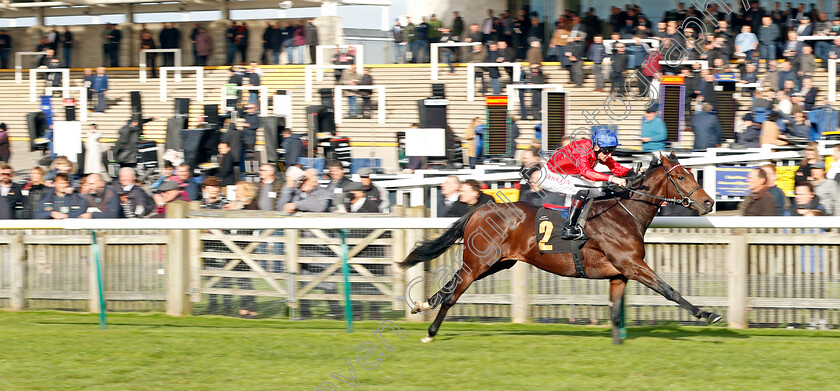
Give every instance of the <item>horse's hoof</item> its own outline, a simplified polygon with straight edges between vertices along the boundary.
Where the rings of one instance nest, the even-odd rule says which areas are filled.
[[[420,341],[422,343],[428,343],[433,341],[433,337],[428,336],[424,336]]]
[[[717,314],[713,313],[709,313],[709,314],[706,319],[708,323],[708,324],[712,324],[716,323],[722,319],[722,315]]]

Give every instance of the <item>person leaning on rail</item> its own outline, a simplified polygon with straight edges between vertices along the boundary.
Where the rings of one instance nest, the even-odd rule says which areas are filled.
[[[767,185],[767,174],[762,168],[757,168],[749,171],[747,182],[750,190],[750,194],[746,198],[739,206],[743,216],[776,216],[776,208],[774,196],[771,194]]]

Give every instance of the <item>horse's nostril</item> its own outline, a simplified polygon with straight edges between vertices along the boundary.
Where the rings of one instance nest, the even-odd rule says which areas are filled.
[[[712,205],[713,202],[709,199],[708,198],[705,202],[704,200],[704,204],[708,206]]]

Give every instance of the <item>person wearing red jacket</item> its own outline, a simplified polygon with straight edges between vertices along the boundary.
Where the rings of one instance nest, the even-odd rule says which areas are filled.
[[[598,127],[590,139],[583,139],[574,141],[553,153],[546,164],[541,170],[542,181],[540,185],[546,190],[570,195],[575,194],[570,206],[567,219],[561,233],[562,239],[577,239],[586,237],[578,222],[578,218],[588,197],[601,195],[601,191],[597,189],[587,189],[579,190],[577,185],[585,185],[592,186],[596,182],[610,182],[620,186],[626,186],[626,180],[621,177],[631,174],[631,170],[619,164],[612,158],[612,154],[619,144],[616,135],[616,129],[607,127]],[[608,175],[595,171],[594,168],[598,162],[608,167],[612,175]]]

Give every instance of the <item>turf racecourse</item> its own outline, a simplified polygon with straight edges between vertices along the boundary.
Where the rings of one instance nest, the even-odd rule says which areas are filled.
[[[419,343],[427,324],[396,323],[407,337],[403,340],[388,330],[381,336],[393,345],[393,352],[384,349],[373,335],[380,322],[358,322],[354,334],[347,335],[340,321],[313,321],[245,320],[216,317],[175,318],[157,314],[111,314],[108,330],[99,330],[96,315],[49,312],[0,313],[0,390],[314,390],[323,382],[330,381],[340,390],[708,390],[840,390],[840,331],[818,331],[771,329],[733,331],[720,327],[649,327],[629,329],[629,339],[621,346],[611,346],[607,327],[595,326],[445,323],[437,340],[430,344]],[[356,348],[368,341],[381,348],[367,357],[370,364],[383,352],[377,367],[365,370],[355,359]],[[333,371],[351,377],[345,364],[348,357],[360,382],[355,388],[329,377]]]

